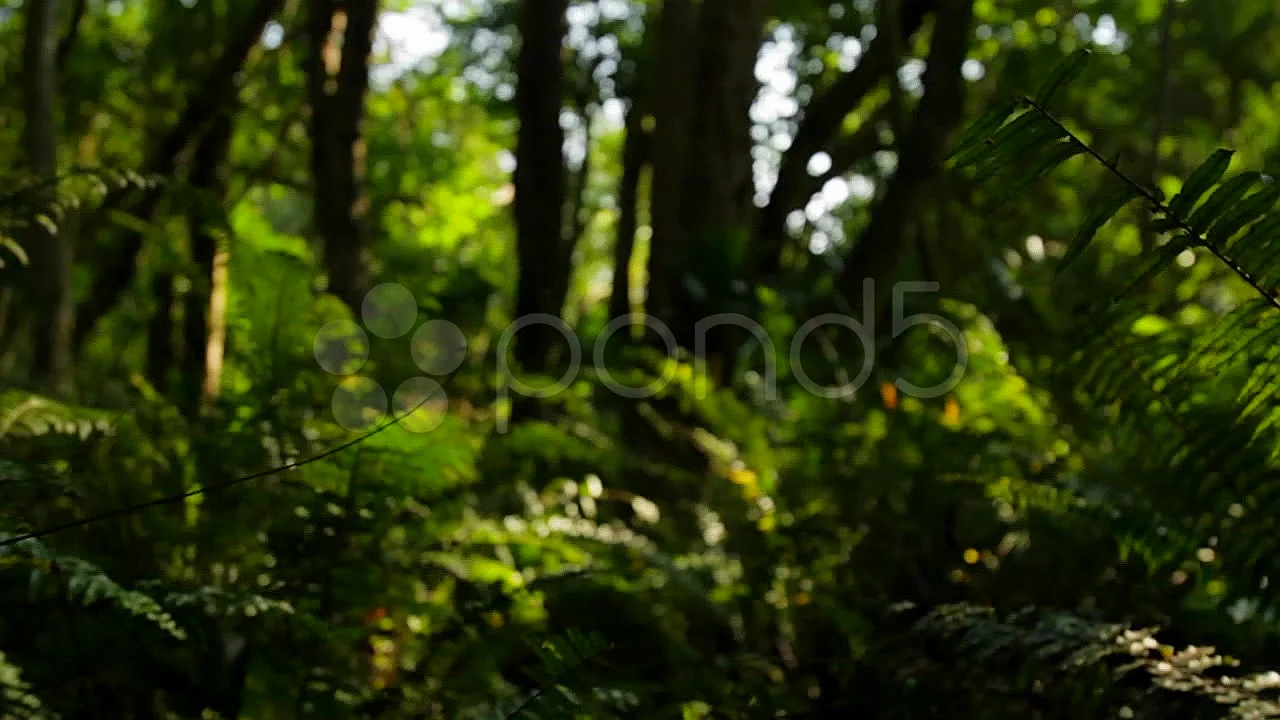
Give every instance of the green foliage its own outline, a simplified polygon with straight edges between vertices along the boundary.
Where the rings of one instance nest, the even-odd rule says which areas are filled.
[[[1128,528],[1131,534],[1190,532],[1184,541],[1210,543],[1201,554],[1218,558],[1213,565],[1227,583],[1217,594],[1252,598],[1258,579],[1274,572],[1266,540],[1238,521],[1245,513],[1271,516],[1280,509],[1273,505],[1278,415],[1272,399],[1276,390],[1273,336],[1279,303],[1268,289],[1278,280],[1272,228],[1280,219],[1273,206],[1279,197],[1269,177],[1250,171],[1224,178],[1233,153],[1217,150],[1197,168],[1167,204],[1071,133],[1036,101],[1025,99],[1023,112],[1012,119],[987,120],[989,153],[979,152],[976,165],[1032,147],[1066,142],[1084,149],[1113,178],[1060,262],[1062,267],[1082,256],[1100,228],[1134,198],[1144,201],[1165,233],[1153,261],[1125,283],[1131,289],[1167,269],[1174,259],[1199,250],[1218,260],[1256,296],[1194,323],[1172,325],[1148,314],[1141,304],[1120,295],[1075,331],[1081,337],[1074,363],[1059,370],[1098,407],[1108,407],[1133,439],[1142,438],[1143,452],[1133,460],[1125,486],[1115,489],[1156,513],[1146,532]],[[1177,566],[1177,557],[1196,548],[1174,545],[1170,554],[1154,559],[1160,567]],[[1168,486],[1168,473],[1197,479],[1178,488]],[[963,150],[980,146],[981,134],[965,138]],[[1036,170],[1042,176],[1057,165],[1041,165]],[[1074,56],[1066,61],[1071,68],[1079,61]],[[1166,544],[1147,536],[1142,542]]]
[[[13,542],[9,536],[0,539],[6,543],[0,556],[0,566],[7,572],[25,568],[29,570],[27,584],[31,600],[37,601],[49,595],[60,596],[73,603],[85,607],[101,602],[109,604],[130,615],[149,621],[162,631],[178,640],[185,640],[185,633],[152,597],[141,592],[123,588],[98,567],[78,557],[55,554],[37,540],[30,539]]]
[[[934,88],[917,77],[942,26],[909,38],[882,64],[870,29],[889,7],[795,0],[773,5],[762,54],[746,38],[697,74],[795,75],[766,89],[746,124],[689,152],[735,171],[705,179],[717,212],[748,203],[793,147],[809,193],[786,208],[779,277],[742,289],[731,280],[761,237],[680,237],[695,264],[678,269],[754,318],[772,341],[706,363],[637,342],[574,377],[563,393],[510,414],[494,357],[529,273],[511,211],[521,2],[396,4],[384,8],[375,61],[399,52],[385,35],[416,16],[414,44],[443,27],[444,49],[412,67],[375,64],[351,173],[369,282],[404,285],[423,320],[449,320],[464,331],[469,353],[457,370],[438,376],[417,365],[411,336],[380,338],[362,312],[323,292],[334,268],[313,208],[324,187],[312,161],[307,4],[284,3],[209,114],[233,118],[228,153],[201,176],[204,119],[173,149],[168,140],[256,4],[235,2],[70,4],[60,36],[57,187],[18,183],[0,197],[0,675],[1,717],[444,718],[1073,717],[1275,717],[1277,505],[1280,184],[1261,171],[1280,159],[1276,3],[1235,4],[974,2],[962,119],[912,117]],[[587,356],[604,325],[623,213],[637,208],[636,251],[646,266],[660,152],[647,146],[675,105],[649,107],[645,80],[668,51],[660,2],[571,2],[564,57],[568,228],[578,242],[563,314]],[[42,352],[29,339],[51,314],[22,295],[23,282],[49,276],[27,239],[36,222],[75,239],[71,290],[81,315],[102,315],[76,342],[76,391],[60,401],[36,392]],[[875,316],[874,349],[834,326],[793,347],[797,329],[816,314],[846,309],[868,226],[898,203],[908,207],[885,247],[902,247],[902,275],[943,286]],[[348,377],[316,366],[316,333],[335,321],[355,327],[350,370],[380,385],[392,410],[402,382],[431,375],[449,399],[367,438],[337,423],[334,394]],[[950,174],[905,162],[915,120],[970,120],[949,154]],[[0,155],[22,167],[23,92],[0,90]],[[22,78],[22,9],[0,12],[0,68]],[[941,382],[964,358],[963,379],[939,398],[913,397],[894,381]],[[802,128],[865,83],[856,107],[830,109],[831,137],[807,138]],[[856,394],[834,399],[812,391],[845,383],[865,358],[875,365]],[[652,296],[662,267],[634,267],[631,303]],[[636,197],[620,196],[628,150],[641,157]],[[719,95],[698,99],[691,125],[712,121]],[[666,385],[642,400],[618,397],[617,385]],[[97,308],[97,287],[119,280],[111,302]],[[918,182],[916,193],[898,193],[899,173]],[[697,38],[712,48],[729,30]],[[901,2],[910,12],[946,4]]]
[[[1001,618],[991,608],[952,605],[935,608],[915,624],[913,631],[923,638],[941,640],[969,661],[950,670],[960,676],[954,680],[988,687],[1009,672],[1009,667],[1038,669],[1035,682],[1040,692],[1062,704],[1064,698],[1054,698],[1055,692],[1071,691],[1083,674],[1110,674],[1109,682],[1124,689],[1108,699],[1109,711],[1121,717],[1156,717],[1150,706],[1187,706],[1178,693],[1208,701],[1203,707],[1226,708],[1230,717],[1260,719],[1280,716],[1280,706],[1268,692],[1280,686],[1280,674],[1270,671],[1245,675],[1222,670],[1239,666],[1240,661],[1217,653],[1213,647],[1189,646],[1181,650],[1161,643],[1151,629],[1132,629],[1063,612],[1026,608]],[[1169,694],[1167,698],[1151,698],[1149,687]],[[1051,682],[1059,687],[1051,690],[1043,684]]]
[[[51,432],[78,436],[83,439],[95,432],[109,432],[111,425],[111,414],[104,411],[70,406],[40,395],[16,390],[0,391],[0,443],[8,436],[19,438],[44,435]]]

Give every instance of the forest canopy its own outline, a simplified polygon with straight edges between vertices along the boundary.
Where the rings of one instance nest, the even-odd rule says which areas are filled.
[[[0,146],[6,182],[0,200],[0,719],[585,718],[1280,718],[1280,614],[1270,577],[1280,572],[1280,148],[1280,5],[1146,0],[217,0],[13,0],[0,9]]]

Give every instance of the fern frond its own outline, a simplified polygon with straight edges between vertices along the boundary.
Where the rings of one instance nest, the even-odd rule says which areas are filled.
[[[20,668],[8,661],[4,653],[0,650],[0,720],[59,720],[60,716],[46,709],[39,697],[32,693],[29,684],[22,679]]]
[[[1194,695],[1229,709],[1230,717],[1242,720],[1280,717],[1280,704],[1267,694],[1280,687],[1280,674],[1274,671],[1242,675],[1224,673],[1225,668],[1238,667],[1240,662],[1216,652],[1215,648],[1190,646],[1179,651],[1158,641],[1155,629],[1130,629],[1122,624],[1097,621],[1062,612],[1026,608],[1001,618],[992,609],[964,604],[938,606],[913,626],[915,634],[944,643],[967,660],[965,670],[954,668],[978,681],[995,666],[1039,665],[1064,676],[1103,666],[1110,668],[1113,684],[1139,670],[1149,687],[1171,693]]]
[[[592,688],[583,686],[573,676],[598,659],[611,645],[599,635],[569,630],[562,634],[545,640],[533,646],[532,650],[539,660],[539,667],[528,672],[538,684],[538,688],[512,709],[501,713],[503,720],[573,717],[593,708],[599,711],[600,701]]]
[[[1116,164],[1083,142],[1048,112],[1046,99],[1079,69],[1081,58],[1072,56],[1034,98],[1004,104],[965,136],[955,167],[995,167],[1016,153],[1050,153],[1049,162],[1038,164],[1034,176],[1077,143],[1108,175],[1058,270],[1079,259],[1102,227],[1134,200],[1148,205],[1158,230],[1172,235],[1137,267],[1125,290],[1081,321],[1082,329],[1066,338],[1078,349],[1071,361],[1058,366],[1076,400],[1096,409],[1123,480],[1097,472],[1091,482],[1124,490],[1107,495],[1115,511],[1142,507],[1161,520],[1146,527],[1159,533],[1167,562],[1177,565],[1198,548],[1215,547],[1213,568],[1230,578],[1228,595],[1252,596],[1260,579],[1280,572],[1280,563],[1273,559],[1280,545],[1254,523],[1237,522],[1244,515],[1269,516],[1279,511],[1280,384],[1280,300],[1272,289],[1280,284],[1280,183],[1259,172],[1228,174],[1234,152],[1221,148],[1191,172],[1180,191],[1169,201],[1125,175]],[[1253,290],[1257,298],[1212,314],[1198,326],[1182,326],[1145,313],[1136,303],[1125,302],[1129,291],[1169,268],[1188,248],[1205,250]],[[1021,143],[1031,137],[1041,141],[1031,152]]]
[[[43,396],[18,390],[0,391],[0,442],[8,436],[29,437],[54,433],[76,435],[85,440],[94,432],[109,433],[112,428],[110,413],[65,404]]]
[[[69,600],[86,607],[99,602],[108,602],[128,614],[146,620],[175,639],[185,640],[185,632],[154,598],[143,592],[122,587],[99,567],[79,557],[55,554],[47,546],[35,539],[27,539],[11,545],[0,547],[0,570],[25,566],[30,569],[28,584],[33,595],[54,587]]]
[[[162,593],[162,584],[158,581],[146,581],[138,585],[139,590],[158,598],[160,606],[174,610],[194,609],[209,617],[219,618],[232,617],[252,617],[272,614],[281,615],[293,615],[297,612],[291,603],[264,597],[255,593],[243,592],[217,586],[207,585],[190,590],[176,590]]]

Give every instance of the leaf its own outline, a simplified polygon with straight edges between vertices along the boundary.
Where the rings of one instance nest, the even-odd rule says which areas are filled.
[[[1229,248],[1234,252],[1238,252],[1237,260],[1243,264],[1250,262],[1255,255],[1268,251],[1273,247],[1271,241],[1280,231],[1280,213],[1276,213],[1265,216],[1248,229],[1246,233],[1229,244]]]
[[[997,105],[968,127],[944,160],[950,161],[969,150],[983,147],[983,141],[990,138],[1009,118],[1017,109],[1019,105],[1018,101],[1010,99]]]
[[[1218,149],[1190,175],[1180,191],[1169,204],[1169,209],[1172,214],[1178,217],[1185,217],[1203,194],[1219,180],[1226,171],[1234,154],[1234,150],[1224,149]]]
[[[1060,273],[1084,252],[1102,226],[1138,195],[1137,189],[1126,183],[1121,183],[1109,192],[1102,195],[1093,205],[1093,209],[1077,233],[1070,247],[1059,264],[1056,272]]]
[[[1035,93],[1035,103],[1041,108],[1047,108],[1058,91],[1065,85],[1077,78],[1083,70],[1091,52],[1088,48],[1081,48],[1072,53],[1058,65]]]
[[[1209,227],[1208,234],[1210,242],[1220,246],[1225,245],[1239,230],[1263,216],[1273,208],[1276,201],[1280,199],[1280,183],[1269,177],[1262,177],[1265,186],[1257,192],[1242,200]]]
[[[999,133],[993,141],[993,146],[989,152],[974,165],[980,166],[977,171],[978,180],[988,179],[1002,172],[1008,167],[1024,160],[1040,148],[1050,146],[1059,140],[1066,139],[1060,128],[1038,113],[1028,113],[1020,117],[1030,117],[1027,123],[1015,129],[1013,122]]]
[[[21,265],[25,266],[29,265],[29,259],[23,248],[12,238],[0,236],[0,246],[10,251],[16,258]]]
[[[1027,186],[1044,176],[1075,156],[1085,153],[1086,149],[1082,144],[1070,138],[1054,142],[1037,162],[1033,163],[1028,171],[1019,176],[1012,184],[1007,196],[1011,199],[1022,193]]]
[[[1037,112],[1029,111],[1021,114],[1008,123],[999,128],[993,135],[984,139],[982,144],[976,146],[962,157],[957,158],[953,166],[953,170],[962,170],[984,161],[988,161],[995,155],[1005,155],[1011,143],[1016,142],[1020,144],[1026,140],[1044,120]]]
[[[1149,230],[1156,233],[1165,233],[1180,229],[1181,223],[1177,218],[1165,216],[1154,218],[1151,222]]]
[[[1224,183],[1216,190],[1194,211],[1189,219],[1188,224],[1196,234],[1201,234],[1229,208],[1242,198],[1261,178],[1261,173],[1255,172],[1247,172],[1236,176]]]

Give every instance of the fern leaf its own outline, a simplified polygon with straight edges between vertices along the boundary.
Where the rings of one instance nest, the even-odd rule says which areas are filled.
[[[1169,209],[1174,216],[1185,217],[1200,199],[1225,173],[1234,154],[1234,150],[1218,149],[1190,175],[1180,191],[1169,203]]]
[[[1256,264],[1258,256],[1269,251],[1274,250],[1275,246],[1271,241],[1280,236],[1280,213],[1273,213],[1262,218],[1256,222],[1243,234],[1228,243],[1227,247],[1240,263],[1250,266]]]
[[[1251,171],[1235,176],[1221,185],[1193,212],[1188,220],[1188,224],[1192,231],[1198,235],[1203,234],[1214,221],[1220,220],[1229,207],[1234,206],[1261,178],[1261,172]]]
[[[1172,265],[1178,256],[1187,249],[1186,243],[1180,239],[1176,239],[1159,248],[1157,253],[1143,264],[1142,269],[1127,286],[1114,297],[1113,302],[1118,302],[1136,288],[1140,287]]]
[[[39,697],[33,694],[29,684],[21,678],[21,669],[7,660],[3,652],[0,652],[0,718],[7,720],[59,720],[60,716],[46,709]]]
[[[25,266],[29,265],[29,258],[24,250],[14,239],[0,235],[0,249],[6,250],[17,260],[20,265]],[[4,258],[0,257],[0,267],[4,266],[3,259]]]
[[[540,663],[540,668],[529,672],[539,684],[539,688],[511,711],[503,715],[508,720],[523,717],[532,719],[541,717],[535,712],[540,709],[549,710],[552,714],[546,717],[567,717],[582,711],[584,705],[595,704],[593,696],[575,692],[565,684],[571,675],[598,658],[610,645],[597,634],[585,634],[571,629],[563,635],[548,639],[532,648]]]
[[[52,432],[77,435],[84,439],[96,430],[100,432],[109,432],[111,427],[108,413],[64,404],[42,396],[21,391],[0,391],[0,441],[10,434],[17,436],[38,436]]]
[[[1020,116],[994,136],[989,153],[971,166],[976,167],[977,179],[981,181],[1001,173],[1009,167],[1024,160],[1041,148],[1050,147],[1054,142],[1065,138],[1065,134],[1051,121],[1036,111],[1029,111]]]
[[[1010,183],[1010,189],[1007,196],[1010,200],[1025,191],[1030,184],[1040,179],[1072,158],[1088,152],[1083,145],[1071,138],[1065,138],[1057,141],[1049,145],[1048,149],[1038,154],[1027,170]]]
[[[1092,52],[1087,48],[1077,49],[1054,69],[1036,92],[1034,97],[1036,105],[1042,108],[1048,108],[1061,88],[1078,77],[1083,70]]]
[[[1093,208],[1080,228],[1057,268],[1057,272],[1061,272],[1079,257],[1087,248],[1103,225],[1131,201],[1140,195],[1136,187],[1124,182],[1113,182],[1111,188],[1104,190],[1092,205]]]
[[[1207,230],[1208,239],[1211,244],[1218,247],[1225,247],[1234,236],[1247,225],[1261,219],[1274,208],[1275,203],[1280,199],[1280,185],[1272,177],[1260,175],[1259,179],[1263,184],[1263,188],[1235,204],[1231,209],[1223,213]]]
[[[971,151],[978,150],[978,158],[985,149],[984,141],[989,140],[994,133],[1004,125],[1017,110],[1020,102],[1010,99],[998,104],[969,126],[961,135],[946,158],[946,162],[959,161],[963,157],[970,157]]]

